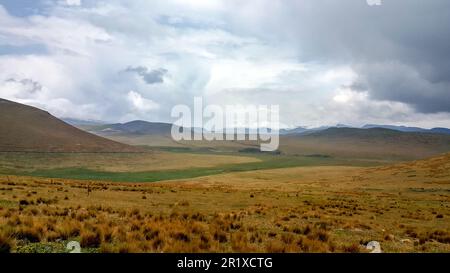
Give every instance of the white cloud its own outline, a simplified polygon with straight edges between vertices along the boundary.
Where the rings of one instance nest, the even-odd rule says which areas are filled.
[[[82,0],[65,0],[66,4],[69,6],[80,6],[82,4],[81,1]]]
[[[354,103],[358,103],[362,101],[366,101],[368,99],[368,95],[367,92],[357,92],[347,88],[343,88],[338,90],[337,94],[333,97],[333,101],[339,103],[345,104]]]
[[[251,61],[249,60],[227,59],[212,61],[211,68],[211,76],[208,83],[205,88],[206,94],[213,94],[224,90],[237,89],[245,89],[262,88],[267,85],[273,84],[278,82],[283,73],[304,70],[304,69],[301,65],[294,62],[284,62],[281,60],[270,62],[266,62],[258,60]]]
[[[335,84],[338,82],[343,82],[350,83],[354,81],[356,79],[357,75],[350,67],[334,67],[320,74],[318,74],[316,80],[325,84],[332,83],[330,84]]]
[[[134,91],[129,91],[128,93],[128,97],[127,97],[129,101],[135,109],[141,112],[146,112],[155,110],[159,109],[159,105],[153,101],[149,99],[144,98],[142,95]]]
[[[168,2],[172,2],[176,5],[180,5],[185,6],[189,8],[201,10],[219,10],[225,8],[224,1],[218,0],[172,0]]]
[[[74,18],[70,19],[53,16],[48,17],[42,16],[35,16],[23,19],[14,18],[3,11],[2,13],[0,6],[0,35],[8,37],[8,43],[17,44],[43,44],[57,53],[78,54],[87,57],[93,57],[91,49],[106,43],[111,42],[112,38],[104,29],[95,26],[85,21]]]

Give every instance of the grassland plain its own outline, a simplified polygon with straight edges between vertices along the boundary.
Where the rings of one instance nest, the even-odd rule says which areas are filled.
[[[356,166],[368,166],[380,164],[384,161],[365,159],[344,159],[313,155],[309,156],[290,156],[273,154],[257,153],[213,152],[200,149],[162,148],[144,153],[0,153],[0,173],[7,174],[25,175],[39,177],[62,178],[88,180],[102,180],[124,182],[149,182],[197,177],[224,173],[301,166],[333,165]]]
[[[241,155],[219,154],[193,153],[168,152],[160,150],[148,150],[150,151],[139,153],[56,153],[10,152],[0,152],[0,171],[7,172],[21,171],[26,172],[41,170],[72,168],[88,168],[93,171],[116,172],[138,172],[149,171],[172,170],[183,170],[191,168],[204,168],[213,167],[226,164],[238,164],[259,162],[260,160],[254,157]]]
[[[64,252],[65,243],[70,240],[79,240],[84,251],[95,252],[338,252],[365,252],[363,245],[372,240],[380,241],[384,252],[450,252],[450,155],[428,160],[378,167],[311,166],[235,172],[183,180],[152,183],[124,183],[16,176],[0,176],[0,247],[1,251],[26,252]]]

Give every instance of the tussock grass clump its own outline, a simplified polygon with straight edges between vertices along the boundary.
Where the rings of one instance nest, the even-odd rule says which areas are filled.
[[[281,236],[281,240],[284,244],[288,245],[293,243],[295,239],[295,236],[291,233],[283,233]]]
[[[300,252],[307,252],[322,253],[329,252],[329,245],[321,241],[315,240],[307,237],[301,236],[296,242],[296,244]]]
[[[189,242],[191,241],[190,237],[187,233],[183,232],[177,232],[172,234],[172,238],[174,238],[176,240],[188,243]]]
[[[317,240],[323,242],[327,242],[329,238],[329,236],[327,232],[323,230],[318,230],[311,233],[309,233],[307,237],[312,240]]]
[[[83,230],[80,235],[80,246],[82,247],[95,248],[99,247],[102,241],[101,240],[101,235],[97,232]]]
[[[47,204],[45,205],[56,204],[58,202],[58,198],[54,197],[56,198],[45,198],[39,197],[38,199],[37,197],[36,203],[39,204]]]
[[[8,218],[7,223],[7,225],[14,226],[19,226],[23,223],[18,215],[14,215],[10,212],[4,215]]]
[[[19,201],[19,205],[22,206],[27,206],[35,203],[33,201],[29,201],[25,199],[23,199]]]
[[[151,226],[145,226],[143,229],[143,233],[146,240],[150,241],[158,237],[160,233],[159,229],[156,228]]]
[[[244,232],[238,232],[231,235],[231,244],[233,251],[242,253],[243,252],[254,252],[255,250],[255,248],[250,245],[248,239],[248,234]]]
[[[87,210],[81,210],[79,211],[74,215],[76,220],[80,222],[82,222],[90,218],[90,216]]]
[[[81,228],[79,222],[73,220],[69,220],[60,223],[57,225],[56,230],[59,235],[61,239],[66,240],[70,238],[76,237],[80,235]]]
[[[10,253],[14,246],[14,241],[11,237],[4,235],[6,234],[0,233],[0,253]]]
[[[228,241],[227,234],[225,232],[218,230],[216,231],[215,231],[213,236],[214,240],[218,241],[220,243],[224,243]]]
[[[361,246],[355,243],[354,244],[346,245],[342,247],[342,251],[348,253],[360,253],[361,251]]]
[[[40,242],[41,238],[43,234],[43,230],[38,227],[29,227],[23,226],[15,231],[14,236],[18,239],[27,241],[33,243]]]
[[[266,247],[265,248],[266,252],[273,253],[282,253],[286,252],[286,245],[281,242],[282,241],[275,240],[271,240],[266,243]]]
[[[200,241],[201,241],[199,245],[199,247],[201,250],[205,250],[210,249],[211,245],[210,243],[211,239],[206,234],[202,234],[200,237]]]
[[[450,244],[450,232],[445,230],[435,230],[431,232],[426,232],[421,234],[417,236],[422,244],[428,241],[430,241],[434,240],[438,242],[446,244]]]
[[[130,226],[130,231],[140,231],[141,227],[141,222],[135,220],[134,222],[133,220]]]

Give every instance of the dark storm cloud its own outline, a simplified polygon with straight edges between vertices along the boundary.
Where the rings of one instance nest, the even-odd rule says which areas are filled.
[[[149,71],[148,68],[141,66],[137,66],[139,67],[129,67],[124,71],[129,72],[134,72],[138,74],[147,84],[151,84],[162,83],[164,82],[164,76],[168,71],[165,69],[161,68]]]
[[[369,92],[370,98],[377,100],[387,100],[406,103],[423,113],[450,112],[450,0],[397,0],[393,1],[385,0],[381,6],[368,6],[365,0],[350,0],[344,1],[318,0],[316,1],[298,1],[290,2],[291,6],[281,11],[287,18],[275,21],[270,16],[264,20],[271,23],[262,35],[274,35],[298,47],[301,61],[318,61],[332,65],[351,65],[358,75],[358,80],[352,85],[356,90]],[[285,31],[287,25],[291,31]]]
[[[412,106],[418,111],[424,113],[450,112],[450,78],[441,78],[438,80],[432,80],[419,70],[415,64],[408,63],[388,62],[383,63],[365,63],[357,66],[356,70],[359,74],[359,78],[352,86],[353,88],[356,83],[356,87],[367,86],[371,98],[377,100],[386,100],[406,103]],[[366,83],[364,85],[358,84],[362,82]],[[362,90],[356,88],[352,90]],[[431,76],[437,76],[437,73]]]
[[[27,93],[33,94],[38,92],[42,90],[42,85],[38,82],[35,81],[31,79],[22,79],[18,80],[13,78],[10,78],[4,81],[7,83],[13,83],[21,85]]]
[[[398,1],[387,1],[380,7],[370,7],[370,11],[361,12],[360,17],[354,11],[350,18],[357,18],[353,23],[358,25],[356,32],[343,35],[349,39],[340,42],[347,48],[359,77],[353,85],[365,86],[369,93],[371,98],[378,100],[388,100],[406,103],[414,107],[417,111],[425,113],[444,112],[450,112],[450,1],[431,0],[426,2],[410,0]],[[346,31],[345,28],[356,29],[348,25],[349,21],[344,21],[344,27],[337,31]]]

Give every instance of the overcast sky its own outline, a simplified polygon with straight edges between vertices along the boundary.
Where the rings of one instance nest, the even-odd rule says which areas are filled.
[[[450,0],[385,0],[379,6],[369,6],[365,0],[253,0],[122,0],[95,1],[91,0],[0,0],[0,97],[36,106],[47,110],[56,116],[122,122],[138,119],[153,121],[171,121],[170,112],[175,104],[193,104],[193,96],[202,96],[207,104],[280,104],[281,123],[285,126],[317,126],[341,123],[358,126],[368,123],[412,125],[426,127],[450,127]]]

